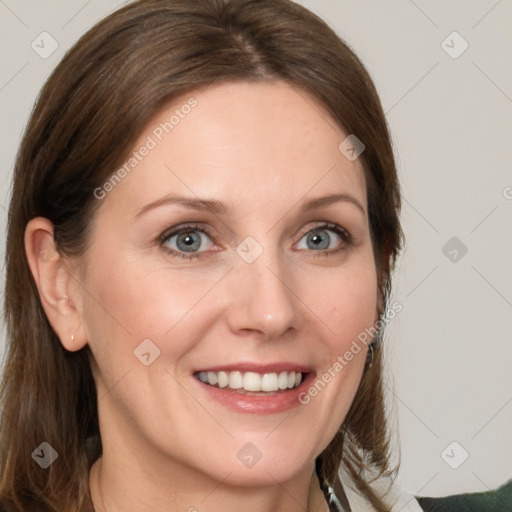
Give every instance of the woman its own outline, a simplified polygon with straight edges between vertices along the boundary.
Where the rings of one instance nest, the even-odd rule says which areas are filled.
[[[393,476],[382,390],[382,328],[396,306],[387,304],[393,266],[401,248],[400,197],[393,155],[384,115],[372,81],[356,56],[317,16],[288,1],[140,1],[127,5],[92,28],[64,58],[42,90],[18,153],[9,219],[5,305],[8,351],[1,391],[2,399],[0,505],[8,511],[225,510],[291,511],[357,510],[349,496],[355,493],[376,511],[390,510],[389,496],[370,483]]]

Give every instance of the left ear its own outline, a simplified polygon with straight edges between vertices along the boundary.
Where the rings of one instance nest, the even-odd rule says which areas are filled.
[[[38,290],[42,306],[51,325],[65,348],[70,351],[76,351],[84,347],[87,343],[87,339],[83,324],[81,312],[81,288],[78,281],[72,274],[70,260],[60,255],[54,241],[54,235],[53,224],[46,218],[39,217],[31,220],[27,225],[25,232],[25,248],[29,266]]]

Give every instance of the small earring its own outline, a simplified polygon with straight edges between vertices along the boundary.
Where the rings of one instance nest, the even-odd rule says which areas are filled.
[[[74,342],[74,335],[71,335],[71,342]]]
[[[374,352],[373,347],[373,343],[371,343],[370,342],[369,347],[367,354],[366,362],[370,368],[372,365],[373,358]]]

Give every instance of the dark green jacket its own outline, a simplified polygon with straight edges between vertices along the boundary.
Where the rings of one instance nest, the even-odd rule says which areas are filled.
[[[406,493],[401,497],[406,500],[408,495],[411,502],[415,502],[414,506],[412,504],[409,508],[417,510],[419,506],[424,512],[512,512],[512,479],[499,488],[483,492],[471,493],[467,493],[434,498],[422,496],[414,496],[408,493]],[[349,509],[353,512],[361,512],[350,505],[350,497],[344,496],[336,496],[332,488],[329,485],[324,492],[331,512],[342,512]],[[400,505],[398,502],[392,507],[394,512]],[[402,509],[406,506],[402,504]]]
[[[496,490],[484,492],[474,493],[467,493],[439,498],[421,497],[417,496],[416,498],[422,509],[426,512],[512,512],[512,479]]]

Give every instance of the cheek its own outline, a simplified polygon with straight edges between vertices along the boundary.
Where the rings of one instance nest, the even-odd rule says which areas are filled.
[[[377,320],[377,279],[375,269],[370,259],[361,261],[349,269],[333,271],[329,279],[317,280],[317,287],[310,280],[303,290],[306,304],[313,310],[316,319],[315,326],[319,334],[317,345],[318,369],[316,377],[300,398],[302,403],[323,426],[323,434],[320,443],[322,450],[333,437],[346,416],[359,385],[365,365],[367,349],[367,344],[363,340]]]
[[[378,318],[377,281],[374,265],[365,265],[343,276],[338,286],[333,285],[329,289],[332,301],[325,304],[328,312],[326,316],[331,322],[330,326],[335,335],[331,335],[328,339],[329,348],[325,352],[329,354],[328,368],[331,374],[342,375],[339,379],[333,378],[334,388],[343,389],[344,393],[353,396],[358,386],[366,358],[368,337],[367,332],[371,330]]]
[[[319,323],[323,324],[326,335],[325,340],[330,346],[332,351],[344,350],[357,335],[373,325],[377,319],[377,280],[375,268],[371,262],[363,260],[358,264],[346,269],[333,270],[330,274],[316,280],[312,279],[305,282],[303,289],[304,301],[317,317]]]
[[[98,264],[92,268],[86,287],[88,292],[85,297],[85,315],[89,333],[90,344],[95,354],[107,356],[106,351],[112,352],[117,362],[127,358],[130,365],[133,361],[133,352],[144,339],[151,339],[162,353],[166,353],[169,363],[189,349],[198,337],[198,333],[209,326],[210,310],[208,292],[222,276],[222,270],[200,274],[196,272],[175,272],[160,264],[148,265],[143,257],[117,260],[116,265]]]

